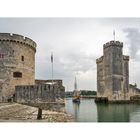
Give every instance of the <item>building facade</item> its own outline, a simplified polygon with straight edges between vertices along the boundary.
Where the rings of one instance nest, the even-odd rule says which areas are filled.
[[[35,60],[36,44],[34,41],[26,37],[21,36],[21,35],[6,33],[0,33],[0,102],[5,102],[10,98],[11,98],[14,93],[15,89],[15,86],[20,85],[34,85],[35,83]]]
[[[109,101],[110,100],[120,100],[129,99],[129,56],[127,56],[123,55],[123,43],[118,41],[111,41],[103,45],[103,56],[101,57],[96,60],[97,68],[97,97],[107,97]]]
[[[65,92],[65,87],[63,85],[63,81],[60,79],[53,79],[53,85],[55,85],[62,93]],[[35,82],[36,85],[44,85],[44,84],[48,85],[52,85],[52,80],[50,79],[46,80],[42,80],[36,79]]]

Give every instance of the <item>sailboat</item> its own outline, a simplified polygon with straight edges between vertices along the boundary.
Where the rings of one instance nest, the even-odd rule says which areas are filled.
[[[74,92],[73,96],[72,101],[76,103],[80,103],[80,93],[77,89],[77,84],[76,75],[75,78],[74,88]]]
[[[72,99],[72,101],[76,103],[80,103],[80,95],[76,90],[76,94],[74,90],[74,94],[75,94]]]

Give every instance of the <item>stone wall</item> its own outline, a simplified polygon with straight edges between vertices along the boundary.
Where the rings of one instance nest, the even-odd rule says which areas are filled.
[[[124,93],[129,93],[129,56],[123,55],[123,83],[124,81],[123,85],[123,89]]]
[[[130,84],[129,87],[129,97],[137,95],[140,95],[140,89],[136,87],[138,86]]]
[[[106,91],[104,90],[105,88],[104,76],[103,63],[103,56],[101,57],[96,61],[97,63],[97,89],[98,93],[97,91],[98,96],[105,96],[104,92]]]
[[[61,91],[65,91],[65,87],[63,85],[63,81],[60,79],[53,79],[53,84],[57,85],[63,90]],[[36,85],[41,84],[52,84],[52,80],[51,79],[47,80],[43,80],[35,79],[35,83]]]
[[[65,92],[65,87],[63,85],[63,81],[60,79],[53,79],[53,85],[57,86],[58,89],[59,87],[59,89],[62,93]],[[35,82],[36,85],[44,84],[48,84],[52,85],[52,80],[42,80],[36,79]]]
[[[36,43],[30,39],[26,37],[21,36],[21,35],[5,33],[0,33],[0,102],[5,102],[10,98],[11,98],[14,93],[16,84],[17,85],[31,85],[35,84],[35,57],[36,47]]]
[[[16,86],[15,95],[15,99],[14,97],[15,102],[22,103],[37,103],[56,102],[60,100],[60,102],[62,98],[63,100],[65,96],[65,92],[62,92],[58,86],[56,85],[42,84],[40,85],[20,86]]]

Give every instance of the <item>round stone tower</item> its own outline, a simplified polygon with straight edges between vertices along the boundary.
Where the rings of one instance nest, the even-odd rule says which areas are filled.
[[[6,33],[0,33],[0,102],[5,102],[9,100],[10,100],[14,93],[16,84],[17,85],[34,85],[35,83],[35,60],[36,44],[34,41],[26,37],[21,36],[21,35]]]

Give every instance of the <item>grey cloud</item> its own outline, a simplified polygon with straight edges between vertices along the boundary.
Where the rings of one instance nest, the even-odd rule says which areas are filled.
[[[58,40],[57,43],[58,44],[50,43],[43,48],[43,50],[39,48],[38,47],[39,51],[37,54],[36,65],[36,78],[43,79],[50,79],[51,77],[51,63],[50,59],[51,53],[51,49],[53,50],[54,62],[54,78],[57,79],[62,79],[69,89],[73,89],[74,78],[77,71],[79,73],[79,77],[81,72],[85,74],[90,71],[93,70],[95,70],[96,64],[94,55],[90,54],[85,51],[87,46],[87,44],[83,42],[78,41],[74,41],[70,40],[63,41],[63,43]],[[83,78],[79,80],[83,81],[82,86],[78,88],[83,88],[83,83],[85,87],[87,86],[88,88],[91,87],[93,88],[88,80],[87,79],[85,84],[84,82],[85,82],[84,78]]]
[[[138,53],[140,50],[140,32],[138,28],[126,28],[124,29],[123,30],[125,34],[126,32],[126,36],[128,40],[130,45],[129,44],[130,54],[132,56],[129,56],[133,59],[139,60],[140,58],[138,54]]]
[[[92,69],[94,64],[94,60],[96,59],[92,58],[92,56],[87,56],[87,55],[83,53],[83,54],[81,53],[80,55],[80,52],[76,52],[72,53],[73,52],[69,53],[71,52],[68,53],[67,51],[67,56],[64,56],[61,58],[59,60],[62,65],[64,65],[64,67],[67,71],[67,69],[74,71],[80,71],[85,72]]]
[[[95,89],[96,85],[96,59],[102,55],[102,45],[108,41],[112,38],[112,29],[117,29],[119,38],[117,37],[120,42],[123,37],[125,43],[127,37],[128,44],[130,44],[129,48],[131,53],[130,57],[135,58],[135,63],[140,58],[139,53],[140,55],[139,43],[140,33],[138,29],[140,29],[139,22],[140,24],[140,18],[135,19],[129,18],[120,18],[122,19],[114,18],[0,18],[0,32],[8,32],[20,34],[28,37],[32,39],[37,43],[36,64],[36,78],[43,79],[51,79],[51,64],[50,57],[52,50],[54,53],[54,78],[58,78],[63,79],[65,85],[69,87],[69,89],[73,89],[73,85],[75,73],[77,72],[81,73],[79,75],[81,84],[79,88],[91,89]],[[125,27],[136,27],[134,28],[127,28]],[[124,27],[124,32],[121,32]],[[125,31],[126,37],[124,36]]]
[[[65,48],[64,45],[62,48],[64,49],[57,51],[58,55],[61,54],[61,56],[57,58],[59,64],[63,65],[63,66],[65,70],[71,70],[72,72],[75,71],[73,72],[80,71],[85,72],[89,70],[93,69],[93,67],[96,63],[95,62],[95,57],[92,55],[85,52],[87,44],[79,42],[73,42],[69,43],[69,45],[66,45],[68,43],[65,43]]]

